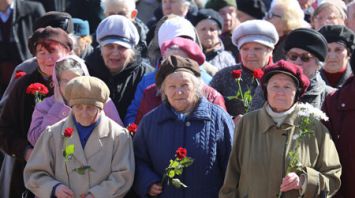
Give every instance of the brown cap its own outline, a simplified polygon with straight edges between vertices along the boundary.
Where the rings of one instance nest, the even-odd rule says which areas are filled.
[[[99,107],[97,108],[103,109],[104,105],[108,99],[110,92],[106,84],[101,80],[95,77],[87,76],[81,76],[75,78],[68,82],[65,88],[64,95],[65,98],[68,102],[71,107],[74,105],[79,104],[93,105]]]
[[[201,76],[199,66],[197,62],[191,59],[173,55],[168,57],[161,63],[159,70],[157,71],[156,78],[156,86],[160,88],[163,82],[168,75],[174,72],[181,71],[185,71],[190,73],[196,76],[196,77],[200,77]]]
[[[70,51],[72,50],[73,46],[72,40],[70,38],[66,32],[60,28],[54,28],[50,26],[46,26],[48,27],[37,29],[29,39],[28,44],[28,46],[32,55],[35,55],[36,51],[36,47],[39,43],[47,41],[54,41],[60,43]]]

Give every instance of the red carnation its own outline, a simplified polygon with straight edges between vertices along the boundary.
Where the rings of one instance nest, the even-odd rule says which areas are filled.
[[[185,148],[179,147],[176,151],[176,157],[181,160],[187,156],[187,150]]]
[[[253,71],[253,75],[255,79],[261,79],[264,74],[263,70],[259,68],[260,69],[257,69]]]
[[[21,70],[17,70],[19,71],[16,71],[15,75],[15,79],[21,78],[21,77],[26,75],[26,73]]]
[[[134,135],[136,132],[138,127],[137,126],[135,123],[132,123],[128,125],[127,129],[131,135]]]
[[[34,83],[32,84],[31,84],[27,87],[26,92],[28,94],[37,95],[35,94],[46,95],[48,94],[48,88],[44,85],[40,83]]]
[[[69,127],[65,129],[64,132],[64,137],[70,138],[72,135],[74,131],[74,129]]]
[[[231,72],[234,79],[237,79],[241,78],[242,72],[242,70],[240,69],[236,70],[234,70]]]

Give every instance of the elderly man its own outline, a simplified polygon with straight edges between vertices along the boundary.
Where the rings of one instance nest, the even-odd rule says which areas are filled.
[[[305,74],[310,80],[310,85],[307,90],[305,94],[300,98],[300,102],[306,102],[312,105],[317,108],[321,108],[324,100],[327,95],[336,90],[328,86],[321,77],[319,71],[324,62],[326,58],[328,49],[327,42],[323,35],[316,31],[312,29],[303,28],[299,28],[289,33],[286,39],[284,48],[286,53],[286,60],[302,67]],[[262,107],[265,101],[264,94],[260,85],[255,92],[250,109],[251,110],[258,109]]]
[[[150,66],[143,64],[140,57],[136,55],[135,47],[138,43],[139,37],[137,30],[132,22],[126,17],[118,15],[113,15],[104,19],[99,25],[96,32],[98,42],[100,47],[95,49],[93,53],[86,58],[86,63],[91,75],[99,78],[107,84],[110,90],[110,96],[115,104],[121,117],[124,118],[128,107],[133,98],[138,83],[145,74],[153,70]]]

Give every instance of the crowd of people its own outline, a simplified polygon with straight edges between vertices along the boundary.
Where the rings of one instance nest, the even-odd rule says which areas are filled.
[[[355,151],[355,138],[352,124],[355,120],[355,55],[355,1],[330,0],[124,0],[0,0],[0,198],[56,197],[61,198],[143,197],[182,198],[209,197],[214,198],[259,197],[350,197],[355,196],[355,160],[352,156]]]

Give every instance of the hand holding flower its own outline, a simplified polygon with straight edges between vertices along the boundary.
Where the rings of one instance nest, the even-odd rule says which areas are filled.
[[[74,194],[72,190],[66,186],[62,184],[60,184],[60,185],[56,187],[55,194],[56,197],[59,198],[73,198],[74,196]]]
[[[148,193],[149,195],[154,197],[157,196],[162,193],[162,186],[159,184],[152,184],[150,188]]]
[[[301,188],[301,184],[300,177],[294,172],[290,172],[292,173],[289,173],[283,178],[282,183],[280,187],[280,192],[286,192],[292,190],[297,189],[297,190]]]

